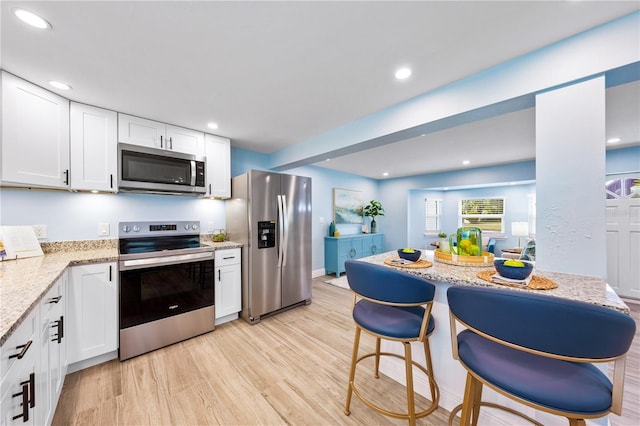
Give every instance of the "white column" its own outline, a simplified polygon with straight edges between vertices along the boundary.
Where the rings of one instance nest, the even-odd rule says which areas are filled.
[[[606,278],[605,199],[604,194],[605,162],[605,85],[604,76],[536,95],[536,199],[537,206],[536,267],[541,270],[547,270]]]

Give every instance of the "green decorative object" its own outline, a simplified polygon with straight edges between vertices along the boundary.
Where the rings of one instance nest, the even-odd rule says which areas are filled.
[[[334,236],[335,230],[335,225],[333,221],[332,221],[329,226],[329,236]]]
[[[371,233],[377,233],[377,225],[375,219],[378,216],[384,216],[384,209],[379,201],[371,200],[368,205],[365,206],[363,210],[365,216],[372,218],[371,223]]]

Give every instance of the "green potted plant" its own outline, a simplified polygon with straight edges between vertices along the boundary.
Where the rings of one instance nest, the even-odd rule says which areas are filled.
[[[370,217],[372,218],[371,223],[371,233],[377,233],[377,225],[375,219],[378,216],[384,216],[384,209],[379,201],[371,200],[368,205],[365,206],[363,210],[364,216]]]
[[[438,247],[441,252],[449,253],[450,251],[449,243],[447,234],[443,232],[439,232],[438,235],[439,239],[439,243]]]

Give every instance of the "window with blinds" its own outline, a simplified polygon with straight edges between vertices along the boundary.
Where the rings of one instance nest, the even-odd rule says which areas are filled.
[[[441,230],[441,210],[442,200],[436,199],[425,199],[425,235],[437,235]]]
[[[461,226],[473,226],[479,228],[485,232],[489,232],[504,233],[505,198],[484,198],[482,199],[462,199],[459,206],[460,216],[459,221]]]

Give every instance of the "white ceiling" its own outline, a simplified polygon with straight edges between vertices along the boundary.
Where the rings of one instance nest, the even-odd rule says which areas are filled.
[[[364,116],[640,9],[639,1],[487,1],[358,2],[132,1],[115,2],[1,1],[1,67],[6,70],[49,89],[48,80],[62,80],[73,86],[72,92],[57,92],[73,100],[229,137],[233,146],[267,154],[306,140]],[[475,166],[533,159],[533,110],[525,110],[324,162],[317,165],[379,179],[385,170],[393,177],[459,168],[462,160],[446,149],[453,139]],[[38,13],[52,24],[52,31],[39,31],[20,23],[10,11],[18,5]],[[412,67],[413,75],[403,82],[393,79],[394,70],[403,64]],[[638,87],[635,83],[635,127],[628,130],[638,138]],[[626,97],[619,111],[633,114],[633,98]],[[210,120],[220,124],[215,132],[205,126]]]

